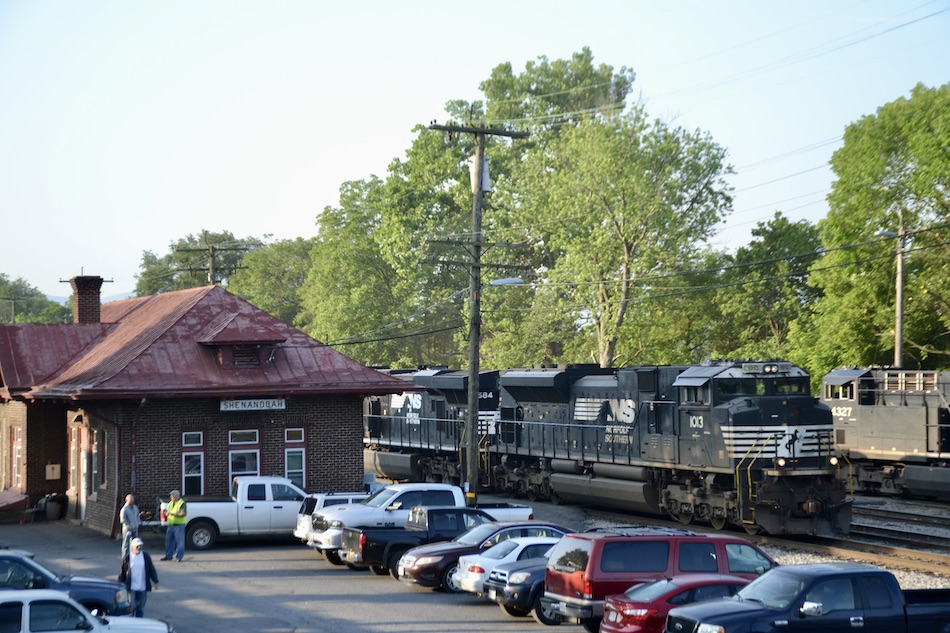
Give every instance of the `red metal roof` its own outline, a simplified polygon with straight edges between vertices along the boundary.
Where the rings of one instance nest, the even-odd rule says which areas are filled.
[[[100,324],[32,325],[0,325],[0,397],[93,399],[143,397],[193,397],[288,396],[294,394],[371,394],[398,393],[407,389],[404,382],[356,362],[219,287],[210,286],[103,304]],[[220,366],[218,350],[237,345],[273,349],[273,354],[264,353],[261,366],[236,368]]]

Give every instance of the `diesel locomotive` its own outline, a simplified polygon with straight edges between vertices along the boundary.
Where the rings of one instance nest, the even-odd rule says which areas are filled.
[[[834,441],[842,456],[846,484],[854,492],[950,499],[950,372],[886,368],[850,369],[834,370],[823,377],[822,400],[832,411],[834,423]]]
[[[483,372],[479,376],[478,448],[479,474],[478,489],[670,517],[684,524],[700,520],[718,529],[739,525],[750,533],[821,535],[841,535],[849,530],[852,500],[840,477],[832,434],[832,411],[810,394],[809,375],[789,362],[710,362],[698,365],[604,368],[588,364]],[[411,388],[397,396],[368,399],[365,418],[365,464],[368,471],[390,479],[463,482],[460,447],[467,411],[468,373],[431,368],[404,376]]]

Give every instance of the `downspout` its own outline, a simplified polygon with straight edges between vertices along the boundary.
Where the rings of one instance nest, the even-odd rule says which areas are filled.
[[[118,532],[119,518],[119,513],[121,510],[120,499],[123,499],[124,506],[124,496],[120,494],[121,487],[120,482],[121,446],[121,426],[115,422],[116,436],[116,454],[114,472],[116,484],[115,497],[115,507],[113,515],[113,522],[110,534],[110,538],[115,538]]]

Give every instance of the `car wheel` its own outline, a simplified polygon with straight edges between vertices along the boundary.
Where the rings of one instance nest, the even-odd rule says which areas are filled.
[[[390,559],[388,567],[388,571],[393,578],[400,581],[399,568],[399,561],[402,555],[401,551],[400,553],[394,554]]]
[[[448,566],[443,572],[441,578],[441,588],[448,593],[461,593],[462,589],[456,580],[455,575],[458,569],[458,562],[456,561]]]
[[[196,521],[188,526],[186,534],[186,542],[189,549],[196,550],[206,550],[212,547],[215,543],[218,535],[216,527],[211,522],[205,521]]]
[[[370,569],[374,575],[381,576],[387,575],[391,572],[388,567],[380,565],[371,565]]]
[[[344,564],[338,553],[336,551],[326,550],[324,554],[328,562],[334,565],[338,565],[339,566]]]
[[[557,613],[550,609],[546,609],[541,601],[544,591],[542,587],[535,599],[533,608],[531,613],[533,618],[540,624],[548,626],[552,626],[561,624],[561,618]]]
[[[530,610],[526,610],[506,604],[499,603],[499,607],[506,613],[511,616],[516,617],[526,617],[530,615]]]

